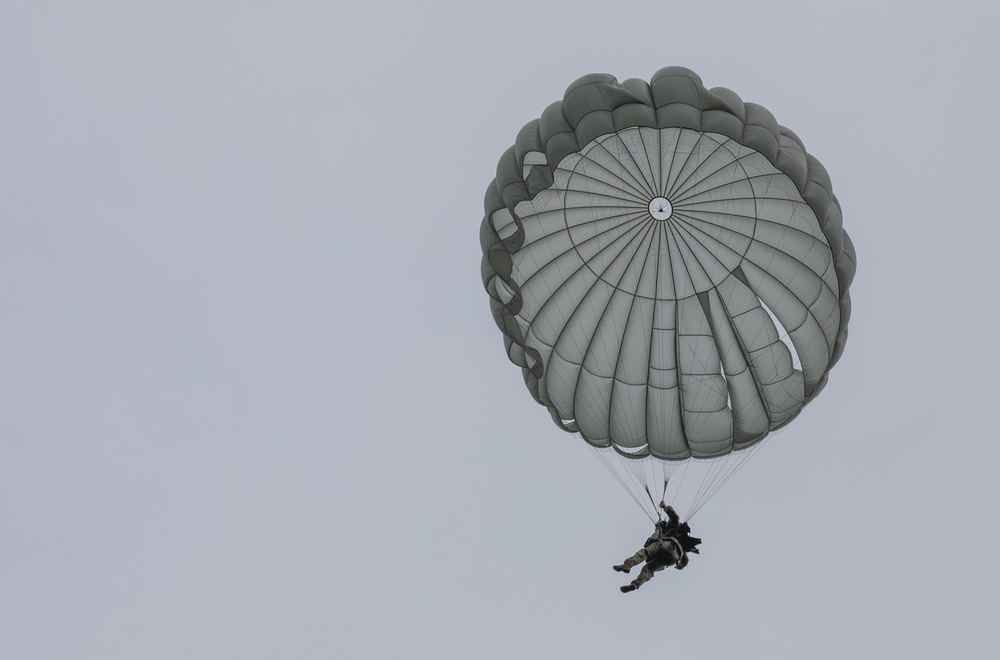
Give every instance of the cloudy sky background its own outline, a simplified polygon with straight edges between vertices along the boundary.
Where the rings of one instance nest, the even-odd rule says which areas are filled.
[[[0,8],[0,652],[3,658],[477,658],[689,656],[762,658],[993,657],[1000,600],[997,515],[997,242],[999,10],[983,2],[638,2],[372,3],[345,8],[329,2],[6,2]],[[479,277],[482,193],[515,134],[579,76],[595,71],[646,79],[666,65],[681,65],[770,109],[829,170],[859,257],[850,340],[826,390],[787,431],[774,438],[695,520],[704,550],[684,572],[671,571],[626,597],[610,567],[637,548],[651,526],[581,441],[557,430],[506,359]]]

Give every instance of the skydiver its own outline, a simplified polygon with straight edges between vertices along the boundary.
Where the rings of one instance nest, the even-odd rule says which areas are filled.
[[[630,569],[641,562],[646,562],[638,577],[629,584],[619,588],[624,593],[632,592],[653,577],[654,573],[672,565],[678,570],[682,570],[689,563],[688,552],[699,553],[697,546],[702,540],[690,536],[690,527],[686,522],[682,524],[675,510],[661,501],[659,506],[667,515],[667,520],[659,520],[655,525],[654,534],[647,539],[643,548],[620,564],[613,567],[616,571],[629,573]]]

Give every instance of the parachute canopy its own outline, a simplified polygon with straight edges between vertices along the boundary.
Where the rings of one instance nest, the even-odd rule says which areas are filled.
[[[483,280],[510,359],[522,368],[528,390],[564,431],[577,432],[594,447],[613,448],[623,456],[671,461],[718,457],[750,447],[792,420],[823,388],[845,345],[850,308],[849,287],[855,272],[855,249],[843,227],[841,210],[825,168],[764,107],[745,102],[727,88],[706,89],[695,72],[671,66],[656,73],[649,82],[595,73],[579,79],[537,119],[526,124],[498,164],[496,179],[488,186],[481,230]]]

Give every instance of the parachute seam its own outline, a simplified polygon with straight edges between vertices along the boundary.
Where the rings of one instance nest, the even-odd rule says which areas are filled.
[[[633,310],[635,306],[637,295],[633,294],[625,324],[621,334],[622,338],[615,364],[615,375],[612,381],[611,395],[609,399],[609,408],[608,412],[609,426],[609,437],[614,444],[614,439],[611,433],[611,415],[613,408],[615,385],[620,382],[617,377],[618,370],[621,365],[621,358],[627,333]],[[643,262],[642,266],[639,270],[638,277],[636,284],[636,292],[639,290],[656,234],[655,235],[655,226],[651,225],[649,229],[653,230],[651,233],[649,243]],[[632,397],[626,396],[632,413],[632,418],[635,419]],[[644,434],[644,441],[648,448],[648,434]],[[624,384],[631,385],[622,381],[620,381]],[[647,364],[649,357],[647,353]]]
[[[586,291],[582,296],[581,300],[585,299],[593,289],[597,282],[601,281],[617,290],[615,286],[602,277],[602,273],[606,271],[614,261],[613,258],[605,270],[599,273],[593,269],[574,246],[564,251],[538,269],[535,273],[527,278],[522,286],[526,286],[534,278],[546,267],[553,263],[558,258],[575,251],[580,259],[580,265],[569,277],[565,278],[564,282],[550,294],[538,309],[528,324],[528,330],[534,327],[534,322],[542,313],[556,294],[564,289],[576,275],[585,270],[594,275],[597,279]],[[594,254],[591,259],[613,249],[617,242],[627,237],[627,244],[637,239],[635,234],[641,233],[647,221],[643,221],[641,217],[634,220],[636,225]],[[614,228],[600,233],[588,239],[584,244],[596,239],[601,236],[614,230]],[[551,346],[554,349],[559,340],[559,336]],[[559,231],[570,231],[567,229]]]
[[[674,342],[675,362],[677,374],[678,396],[678,407],[681,412],[679,420],[681,431],[681,441],[686,448],[689,456],[693,456],[691,445],[688,437],[687,422],[685,418],[684,396],[683,375],[681,364],[679,343],[681,335],[681,304],[676,304],[674,308]],[[674,265],[673,253],[675,249],[681,265],[687,273],[689,281],[694,282],[682,251],[675,241],[668,240],[668,249],[671,253],[671,265]],[[669,235],[674,235],[675,226],[671,222],[665,229]],[[671,270],[671,280],[676,281],[673,275],[673,270]],[[677,291],[675,285],[675,296]]]
[[[625,178],[612,171],[589,156],[589,152],[597,150],[599,148],[612,159],[621,163],[621,159],[613,153],[605,146],[605,142],[609,141],[613,138],[617,140],[641,174],[641,169],[631,156],[631,152],[620,138],[618,133],[612,133],[605,136],[603,140],[598,138],[594,143],[594,146],[585,153],[581,153],[581,158],[596,165],[601,169],[629,184],[630,189],[637,193],[637,198],[642,199],[649,195],[650,198],[656,196],[650,191],[646,190],[642,181],[635,179],[633,173],[623,166],[622,168],[624,172],[628,173],[631,182],[627,182]]]
[[[681,407],[685,412],[692,413],[696,411],[687,410],[683,405],[683,398],[684,390],[681,377],[683,373],[681,369],[679,350],[679,345],[681,336],[680,329],[680,322],[679,318],[680,312],[680,305],[678,305],[677,310],[678,319],[677,326],[678,331],[676,340],[678,355],[677,360],[679,381],[678,381],[681,386],[680,392],[682,397],[681,400],[682,404]],[[678,239],[675,243],[678,247],[682,262],[693,285],[694,280],[691,276],[692,272],[692,268],[685,256],[683,251],[679,249],[682,243],[686,245],[686,242]],[[693,257],[693,261],[700,269],[703,275],[710,280],[707,273],[701,265],[699,260],[695,257]],[[671,223],[670,229],[673,234],[677,235],[681,234],[680,229],[675,223]],[[685,439],[690,450],[691,447],[691,443],[687,436],[686,425],[685,427]],[[706,364],[701,364],[702,368],[707,372],[708,368]],[[693,376],[695,374],[686,374],[689,376]],[[691,252],[689,247],[687,252]],[[711,338],[713,342],[714,344],[714,338]],[[720,366],[721,364],[721,356],[720,358]],[[730,437],[730,445],[732,440]],[[699,304],[699,309],[702,309]],[[703,308],[701,313],[704,313]],[[708,321],[707,317],[706,313],[706,320]]]
[[[652,365],[652,355],[653,339],[657,331],[656,322],[658,311],[659,303],[660,261],[658,257],[656,264],[656,269],[654,285],[654,298],[649,340],[647,350],[646,390],[645,394],[646,404],[646,413],[644,417],[646,429],[646,445],[652,456],[653,452],[649,437],[650,417],[650,397],[649,388],[654,386],[650,385]],[[656,235],[656,246],[658,253],[665,236],[664,223],[659,223]]]
[[[721,166],[702,176],[699,180],[688,186],[682,191],[678,189],[676,192],[682,196],[676,198],[678,205],[692,196],[692,194],[684,195],[695,188],[699,182],[718,174],[729,166],[736,165],[742,169],[745,175],[744,180],[751,180],[765,176],[772,176],[772,174],[750,176],[742,164],[743,160],[759,155],[766,160],[766,156],[757,151],[743,145],[745,149],[750,149],[750,153],[739,156],[729,148],[729,143],[734,142],[728,137],[723,143],[717,140],[714,133],[707,133],[703,136],[719,145],[711,154],[690,173],[683,183],[687,183],[693,175],[710,162],[712,157],[723,149],[733,157]],[[720,188],[727,185],[732,185],[732,180],[719,186],[706,189],[693,194],[699,194]]]
[[[556,353],[560,358],[571,364],[577,365],[577,363],[567,358],[559,353],[558,347],[567,329],[575,316],[579,313],[580,307],[577,306],[566,321],[552,345],[552,351]],[[589,272],[593,273],[596,277],[595,281],[591,285],[581,297],[580,301],[586,300],[594,289],[598,282],[604,282],[610,285],[602,277],[589,266],[586,260],[583,260],[581,255],[582,265],[574,272],[574,276],[586,267]],[[636,240],[642,229],[642,225],[638,225],[634,230],[636,235],[629,238],[628,243]],[[554,296],[554,292],[539,309],[534,318],[538,318],[541,310],[545,308]],[[582,368],[586,358],[587,351],[586,349],[579,365]],[[547,390],[547,369],[544,369],[546,382],[540,384]],[[615,261],[617,259],[612,259],[602,273],[607,271]],[[574,388],[573,402],[573,406],[575,410],[576,392]],[[613,243],[597,253],[599,254],[612,247]],[[564,284],[555,291],[560,291],[569,281],[568,277]],[[529,329],[532,327],[534,319],[532,319],[532,323],[529,324]],[[590,341],[593,341],[593,336],[591,336]],[[607,305],[604,309],[606,313]],[[574,419],[579,419],[577,415]],[[609,305],[611,299],[609,296]],[[598,323],[601,321],[598,318]],[[589,351],[589,343],[588,348]]]
[[[636,183],[640,185],[644,193],[650,198],[656,197],[655,190],[648,187],[651,181],[645,180],[645,175],[642,168],[629,147],[621,137],[625,131],[618,131],[613,134],[614,138],[621,146],[638,172],[643,176],[643,180],[636,180]],[[610,153],[605,144],[608,140],[604,140],[599,143],[614,159],[615,155]],[[639,132],[639,127],[625,130]],[[639,133],[639,138],[641,143],[641,133]],[[652,170],[650,166],[650,173],[652,176]],[[645,151],[644,145],[642,150]],[[629,172],[630,176],[633,173]]]
[[[723,144],[713,138],[706,133],[700,133],[697,141],[685,161],[685,167],[690,159],[698,149],[704,139],[715,143],[716,147],[702,161],[695,164],[693,168],[682,181],[677,181],[667,199],[673,199],[675,195],[683,195],[685,191],[697,184],[688,185],[688,183],[711,159],[717,152],[723,148]],[[708,176],[717,173],[717,171],[713,171]]]
[[[681,164],[677,174],[678,178],[682,174],[704,138],[704,133],[700,133],[691,149],[685,156],[684,160]],[[692,171],[685,177],[683,181],[679,179],[675,180],[669,190],[663,194],[670,200],[673,195],[691,176],[698,169],[699,165],[696,165]],[[680,139],[685,129],[681,128],[677,134],[677,145],[679,147]],[[672,155],[672,164],[676,154],[676,147]]]
[[[811,309],[811,305],[815,303],[818,297],[813,300],[813,302],[807,305],[804,301],[800,299],[780,280],[769,274],[766,267],[743,254],[741,260],[760,268],[763,273],[772,280],[781,286],[782,290],[781,297],[784,297],[785,294],[789,294],[793,300],[797,300],[801,304],[807,315],[812,318],[820,329],[822,329],[822,324]],[[761,241],[762,244],[767,245],[772,248],[777,252],[783,254],[810,273],[815,274],[815,272],[800,260],[789,254],[773,246]],[[690,235],[692,240],[705,247],[691,232],[705,233],[700,228],[684,223],[676,223],[679,225],[683,224],[685,231]],[[821,286],[826,288],[836,299],[836,292],[833,292],[822,277],[817,276],[817,280],[820,282]],[[758,293],[752,288],[748,287],[753,294],[760,300],[763,300]],[[726,249],[735,254],[739,254],[724,244],[720,244],[722,248]],[[826,350],[828,358],[832,355],[832,348],[827,345]],[[794,339],[783,322],[781,324],[795,344]],[[797,330],[803,326],[804,322],[792,330]],[[802,353],[802,351],[796,346],[796,352]],[[828,372],[829,368],[823,370],[824,374]],[[679,216],[683,217],[683,213],[679,213]],[[755,238],[750,240],[756,240]]]
[[[610,307],[615,294],[613,291],[610,297],[609,295],[608,301],[605,305],[600,317],[597,319],[597,323],[589,339],[587,347],[584,352],[580,365],[581,369],[585,369],[585,365],[588,357],[593,347],[594,341],[602,323]],[[576,410],[576,400],[577,402],[580,386],[580,378],[578,377],[574,388],[573,401],[573,409]],[[623,271],[622,275],[619,278],[619,284],[627,272],[627,266]],[[610,414],[609,416],[608,436],[610,440]],[[624,249],[619,253],[619,257],[624,253]],[[615,291],[620,291],[617,286],[614,286]],[[612,265],[617,259],[617,257],[611,261]],[[579,422],[579,415],[576,416],[577,422]],[[649,225],[647,224],[646,230],[649,231]],[[619,353],[621,349],[621,346],[619,346]],[[603,278],[598,278],[602,281],[603,281]],[[584,435],[584,436],[586,440],[586,435]]]

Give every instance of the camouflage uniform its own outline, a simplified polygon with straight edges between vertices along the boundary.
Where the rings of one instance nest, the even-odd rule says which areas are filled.
[[[657,522],[654,534],[645,543],[643,548],[619,565],[613,566],[616,571],[628,573],[632,567],[642,562],[646,562],[638,577],[629,584],[621,587],[621,592],[629,592],[636,589],[653,577],[654,573],[672,565],[679,570],[684,568],[689,562],[683,543],[677,538],[678,534],[695,541],[694,545],[700,544],[700,539],[691,539],[687,533],[690,528],[680,523],[680,518],[672,508],[661,503],[661,507],[667,514],[669,520]],[[697,553],[697,548],[692,546],[692,551]]]
[[[646,562],[637,578],[628,585],[622,587],[623,592],[633,591],[653,577],[654,573],[672,565],[679,570],[687,565],[687,557],[678,541],[671,537],[655,541],[637,552],[615,568],[627,573],[633,567],[642,562]]]

